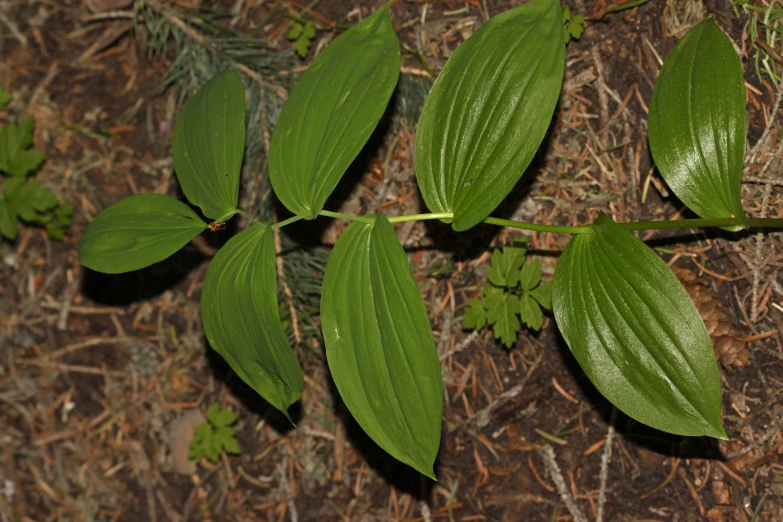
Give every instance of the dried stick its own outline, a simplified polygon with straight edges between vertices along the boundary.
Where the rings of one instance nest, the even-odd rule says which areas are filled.
[[[547,444],[542,447],[537,451],[541,455],[555,485],[557,491],[562,501],[575,522],[588,522],[584,514],[576,503],[568,490],[563,476],[555,459],[555,455],[551,446]]]

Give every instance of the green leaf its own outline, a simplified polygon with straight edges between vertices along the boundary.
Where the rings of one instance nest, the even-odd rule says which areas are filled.
[[[47,234],[50,239],[63,240],[65,233],[65,228],[69,227],[71,223],[73,210],[73,205],[69,204],[57,206],[49,215],[49,219],[46,225]]]
[[[18,234],[18,229],[17,216],[11,205],[9,205],[6,199],[0,197],[0,234],[10,240],[15,240]]]
[[[208,409],[207,414],[207,418],[212,425],[216,427],[224,427],[232,425],[237,420],[237,415],[233,411],[226,409],[222,409],[216,404],[212,404]]]
[[[565,27],[566,43],[572,39],[580,39],[583,33],[585,18],[581,15],[572,15],[568,6],[562,6],[562,15]]]
[[[552,294],[553,280],[543,282],[534,289],[530,291],[530,296],[536,300],[542,307],[548,310],[552,310]]]
[[[220,249],[207,270],[201,297],[201,312],[205,335],[210,344],[229,364],[237,375],[272,405],[287,416],[288,407],[299,399],[303,388],[303,375],[296,356],[288,342],[280,321],[278,305],[274,239],[270,227],[252,225],[233,237]]]
[[[167,196],[156,194],[139,194],[119,200],[99,214],[88,226],[82,236],[79,247],[79,262],[86,267],[104,273],[115,274],[141,269],[165,259],[187,244],[191,239],[206,229],[207,225],[186,204]]]
[[[666,59],[655,85],[649,111],[649,140],[651,152],[661,174],[678,198],[702,218],[724,218],[737,217],[741,224],[733,230],[747,228],[748,222],[742,207],[740,191],[746,139],[746,99],[743,74],[739,59],[729,39],[718,27],[713,19],[709,18],[691,29]]]
[[[17,124],[9,123],[0,127],[0,170],[12,176],[23,177],[38,168],[45,158],[45,152],[34,149],[27,149],[32,145],[34,128],[34,118],[30,117]]]
[[[423,109],[417,132],[415,163],[418,182],[424,199],[431,212],[453,212],[453,229],[459,231],[469,229],[487,217],[510,192],[532,160],[548,129],[561,89],[564,67],[564,31],[559,2],[555,0],[534,0],[492,18],[457,48],[436,80]]]
[[[1,86],[0,88],[0,109],[4,108],[13,98],[13,94],[7,91],[5,91]]]
[[[494,250],[491,264],[487,271],[488,278],[492,284],[500,287],[505,286],[510,288],[518,285],[520,274],[520,269],[523,264],[526,251],[526,247],[512,246],[505,246],[502,253],[497,249]]]
[[[298,22],[292,24],[287,36],[291,40],[295,40],[299,38],[304,32],[304,28],[302,24]]]
[[[537,302],[529,295],[526,295],[520,298],[520,303],[519,312],[522,319],[526,326],[536,331],[540,330],[543,320],[541,308]]]
[[[387,5],[340,36],[320,53],[305,72],[293,90],[277,121],[271,141],[269,156],[269,175],[276,195],[291,212],[310,219],[318,214],[346,170],[361,150],[384,113],[399,76],[400,64],[400,50],[399,41],[393,29]]]
[[[7,189],[11,184],[7,182],[5,191],[6,199],[10,205],[12,205],[15,212],[23,221],[34,222],[40,221],[41,214],[58,206],[59,202],[55,194],[49,189],[45,187],[38,180],[30,180],[22,183],[12,189]],[[17,178],[21,182],[25,178]]]
[[[303,31],[303,36],[311,40],[316,36],[316,31],[315,27],[313,23],[309,21],[308,20],[305,24]]]
[[[390,223],[383,214],[378,214],[374,224],[354,223],[340,235],[329,260],[324,277],[321,308],[321,317],[328,363],[336,386],[347,407],[362,428],[382,449],[425,475],[434,478],[433,466],[440,443],[443,406],[443,392],[440,364],[425,306],[405,253]]]
[[[173,155],[174,165],[182,191],[190,202],[200,208],[206,217],[216,220],[233,211],[237,204],[240,174],[245,141],[245,90],[241,79],[235,71],[223,71],[204,84],[188,102],[176,121],[173,136]]]
[[[486,314],[486,310],[483,301],[473,298],[468,300],[468,305],[464,313],[463,318],[462,327],[465,329],[480,329],[487,323]]]
[[[583,370],[601,393],[625,414],[647,425],[673,434],[727,438],[721,424],[721,392],[718,368],[707,330],[689,296],[666,263],[631,233],[623,229],[602,213],[594,224],[592,233],[578,234],[571,240],[560,258],[554,278],[553,299],[554,312],[560,331]]]
[[[505,291],[500,287],[493,285],[491,282],[485,285],[483,292],[487,309],[498,306],[499,301],[503,299],[505,295]]]
[[[520,328],[520,324],[516,314],[520,311],[520,300],[516,295],[503,293],[501,297],[497,297],[491,300],[487,299],[487,322],[493,326],[495,338],[499,338],[509,348],[513,346]]]
[[[525,263],[521,270],[520,277],[520,283],[523,289],[529,291],[533,289],[540,282],[541,276],[541,264],[539,259],[534,259],[526,263]]]

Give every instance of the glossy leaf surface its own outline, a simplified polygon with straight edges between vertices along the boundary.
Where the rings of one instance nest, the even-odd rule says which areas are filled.
[[[173,160],[178,179],[184,194],[191,203],[200,207],[204,215],[215,220],[235,209],[237,204],[240,174],[245,140],[245,90],[239,75],[232,71],[223,71],[204,84],[188,102],[176,121],[173,138]]]
[[[272,405],[287,416],[288,407],[299,399],[303,388],[303,375],[295,354],[288,342],[279,317],[278,307],[274,241],[270,228],[253,225],[233,237],[220,249],[207,270],[201,297],[201,312],[205,335],[210,344],[229,364],[237,375]]]
[[[277,196],[290,211],[306,218],[314,217],[318,213],[346,170],[361,150],[384,113],[397,81],[400,69],[400,45],[389,16],[389,4],[381,9],[340,36],[320,53],[305,72],[293,90],[278,119],[271,142],[269,156],[270,179]]]
[[[721,423],[721,393],[718,367],[707,330],[688,294],[664,261],[631,233],[622,229],[602,213],[594,224],[592,233],[578,234],[569,242],[558,263],[554,279],[553,308],[560,331],[585,373],[600,392],[625,414],[649,426],[675,434],[726,438]]]
[[[651,152],[661,174],[678,198],[702,218],[721,218],[738,217],[742,223],[747,224],[741,201],[740,190],[746,138],[746,100],[743,74],[739,59],[729,39],[710,17],[689,31],[667,58],[656,82],[649,110],[649,140]]]
[[[555,0],[533,0],[521,6],[496,16],[483,25],[455,51],[438,77],[425,104],[417,132],[415,161],[418,181],[424,199],[431,212],[454,212],[453,229],[459,231],[469,229],[487,217],[509,193],[527,168],[540,145],[549,126],[561,89],[564,67],[564,32],[560,4]]]
[[[79,260],[82,265],[99,272],[114,274],[141,269],[168,258],[208,227],[192,209],[182,202],[167,196],[156,194],[139,194],[122,199],[105,209],[89,224],[81,238],[79,246]]]
[[[348,409],[367,434],[385,451],[424,474],[434,478],[433,464],[439,448],[443,405],[442,377],[435,342],[418,286],[410,270],[407,257],[390,223],[381,213],[373,224],[353,223],[339,238],[330,257],[324,279],[321,315],[328,363],[335,383]]]

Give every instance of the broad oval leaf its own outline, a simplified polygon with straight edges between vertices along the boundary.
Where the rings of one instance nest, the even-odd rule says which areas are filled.
[[[748,221],[743,209],[740,194],[746,136],[746,100],[743,74],[740,62],[729,39],[710,17],[691,29],[666,59],[656,82],[649,110],[649,141],[651,152],[661,174],[678,198],[702,218],[738,218],[740,225],[733,230],[747,228]]]
[[[233,237],[220,249],[207,270],[201,297],[201,313],[205,335],[211,346],[226,360],[237,375],[272,405],[288,416],[288,407],[299,399],[303,388],[303,375],[295,354],[288,342],[280,320],[278,308],[274,241],[270,227],[253,225]]]
[[[348,167],[359,153],[384,113],[397,81],[400,69],[400,44],[392,25],[387,5],[344,33],[322,51],[304,73],[292,92],[277,121],[271,141],[269,155],[269,176],[276,194],[282,203],[293,213],[310,219],[316,216]]]
[[[423,109],[417,132],[415,161],[418,181],[425,202],[432,213],[453,212],[453,229],[459,231],[468,229],[485,219],[509,193],[527,168],[544,138],[558,100],[563,78],[565,49],[561,8],[558,0],[533,0],[523,5],[492,18],[457,48],[436,80]]]
[[[163,260],[176,252],[208,227],[192,209],[182,202],[168,196],[156,194],[138,194],[120,200],[104,210],[88,225],[80,241],[78,254],[80,263],[86,267],[99,272],[115,274],[141,269]]]
[[[578,234],[571,240],[560,258],[554,277],[553,306],[556,321],[564,338],[583,370],[595,386],[606,398],[627,415],[654,428],[674,434],[726,438],[721,422],[721,391],[717,363],[706,327],[685,289],[663,260],[631,233],[621,228],[602,213],[594,224],[592,233]]]
[[[245,90],[241,79],[236,72],[228,70],[216,75],[200,88],[184,107],[175,124],[173,139],[173,157],[176,174],[183,192],[191,203],[200,207],[204,215],[215,220],[233,211],[237,206],[240,173],[245,141]]]
[[[410,270],[407,257],[391,225],[380,213],[373,224],[353,223],[339,238],[330,257],[324,278],[321,317],[328,363],[335,383],[345,404],[364,431],[382,448],[394,457],[434,479],[433,465],[439,448],[443,405],[442,377],[434,339],[420,291]]]

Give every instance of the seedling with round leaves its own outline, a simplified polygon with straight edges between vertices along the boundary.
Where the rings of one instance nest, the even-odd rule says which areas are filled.
[[[630,231],[666,228],[722,227],[729,230],[783,226],[783,220],[747,218],[741,206],[739,187],[745,142],[745,111],[740,63],[730,43],[711,18],[696,26],[676,47],[661,70],[650,107],[650,146],[665,181],[700,218],[675,221],[617,223],[603,213],[592,225],[566,226],[518,222],[489,216],[526,171],[549,126],[563,81],[565,36],[561,8],[556,0],[534,0],[490,19],[453,53],[431,90],[419,122],[416,141],[417,180],[430,213],[405,216],[351,216],[324,209],[325,202],[383,115],[400,73],[400,45],[392,26],[388,5],[341,35],[318,55],[294,88],[276,124],[269,153],[269,173],[274,192],[294,216],[276,224],[253,221],[224,245],[208,267],[201,298],[202,321],[208,342],[250,386],[283,413],[300,397],[304,379],[293,349],[288,343],[279,317],[272,229],[322,216],[354,221],[337,240],[326,269],[322,294],[321,320],[328,363],[338,391],[357,422],[382,449],[429,477],[435,477],[434,462],[439,448],[443,390],[437,352],[426,309],[393,224],[410,220],[438,219],[461,231],[485,224],[574,235],[556,268],[551,298],[554,317],[575,358],[599,391],[627,415],[652,427],[675,434],[726,438],[721,422],[719,373],[707,331],[691,300],[668,266]],[[173,141],[175,170],[186,197],[215,227],[242,211],[236,207],[244,137],[244,90],[238,74],[226,70],[196,92],[179,117]],[[88,226],[78,252],[83,266],[110,273],[139,269],[165,258],[210,226],[185,203],[159,195],[136,195],[110,206]],[[510,285],[523,276],[514,255],[492,278]],[[548,289],[535,298],[534,274],[526,274],[525,290],[540,304],[548,304]]]

